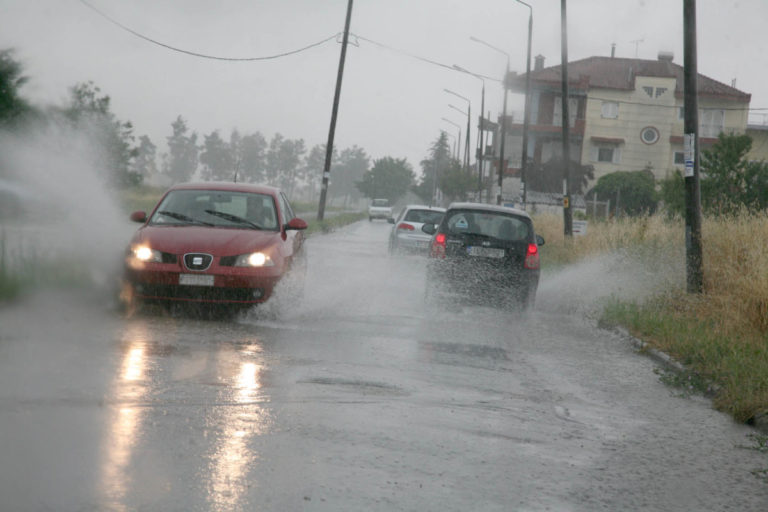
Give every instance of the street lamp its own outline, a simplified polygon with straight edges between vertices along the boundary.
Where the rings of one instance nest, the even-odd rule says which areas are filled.
[[[478,161],[478,202],[482,202],[482,190],[483,186],[482,182],[483,174],[484,149],[483,138],[484,126],[483,128],[485,87],[485,79],[481,76],[466,69],[454,64],[453,68],[459,71],[470,75],[482,81],[481,104],[481,110],[479,118],[478,135],[479,153],[477,157]]]
[[[469,163],[470,159],[469,154],[470,128],[471,108],[471,101],[467,98],[455,92],[448,89],[443,90],[448,93],[458,97],[466,101],[468,105],[468,109],[466,113],[467,117],[466,146],[465,144],[465,170],[469,170]],[[465,113],[452,105],[448,106],[463,113]]]
[[[501,136],[498,169],[498,183],[499,191],[497,197],[497,204],[501,206],[502,200],[503,173],[505,169],[504,161],[505,151],[506,127],[507,103],[508,90],[507,87],[507,79],[509,75],[510,65],[510,55],[506,52],[488,43],[473,36],[469,36],[471,40],[477,42],[507,56],[506,70],[502,84],[504,97],[503,100],[503,109],[500,138]]]
[[[530,99],[531,51],[532,29],[532,6],[520,0],[515,0],[519,3],[528,7],[529,11],[527,50],[526,77],[525,103],[524,110],[524,121],[522,145],[521,174],[521,181],[523,190],[522,201],[524,209],[526,205],[527,188],[526,183],[526,177],[528,154],[528,136],[530,120]]]
[[[456,127],[458,131],[458,137],[455,138],[455,144],[454,151],[456,160],[459,160],[459,151],[461,143],[461,126],[449,119],[442,117],[441,119],[446,122]]]

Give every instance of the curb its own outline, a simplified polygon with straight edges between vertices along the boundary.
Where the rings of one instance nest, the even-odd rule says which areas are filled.
[[[686,371],[685,366],[667,354],[657,349],[652,347],[647,343],[633,336],[624,327],[616,326],[609,329],[616,334],[629,341],[632,346],[639,352],[645,354],[669,370],[682,373]],[[768,413],[764,413],[758,415],[745,423],[744,424],[757,430],[764,434],[768,435]],[[710,392],[705,392],[704,395],[709,398],[712,398],[719,388],[713,385]]]

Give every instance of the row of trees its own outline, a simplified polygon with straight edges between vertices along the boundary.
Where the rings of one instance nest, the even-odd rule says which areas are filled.
[[[276,133],[269,141],[259,132],[244,134],[234,129],[226,141],[217,130],[199,138],[181,115],[170,124],[170,134],[166,139],[168,151],[159,154],[157,145],[146,135],[136,136],[131,122],[119,119],[111,110],[111,99],[92,82],[80,83],[73,86],[64,105],[41,108],[33,105],[20,95],[20,90],[29,79],[23,75],[23,65],[14,58],[12,50],[2,50],[0,54],[0,129],[14,131],[31,124],[55,121],[86,135],[97,150],[97,164],[111,183],[120,187],[135,186],[150,178],[174,183],[195,179],[258,182],[280,186],[291,194],[301,186],[312,198],[318,190],[326,156],[325,145],[318,145],[308,149],[303,139],[290,139]],[[356,185],[370,169],[370,158],[362,148],[355,146],[332,153],[332,185],[329,190],[329,201],[347,202],[359,198],[362,193]]]

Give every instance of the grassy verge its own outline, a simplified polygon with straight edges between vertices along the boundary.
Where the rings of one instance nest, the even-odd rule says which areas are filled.
[[[713,402],[717,408],[731,414],[736,420],[745,421],[768,414],[768,271],[768,214],[745,214],[704,220],[703,231],[705,289],[703,294],[690,296],[673,283],[653,297],[635,302],[612,300],[607,303],[600,320],[604,326],[625,326],[632,334],[683,363],[688,371],[683,380],[687,383],[698,383],[705,388],[713,385],[716,390]],[[562,220],[555,216],[540,216],[534,220],[548,243],[542,248],[542,260],[549,270],[566,266],[591,256],[622,249],[631,251],[650,264],[664,265],[660,254],[674,254],[674,258],[684,259],[684,226],[681,220],[669,220],[659,216],[608,222],[590,222],[587,235],[566,241],[562,233]]]
[[[361,220],[367,217],[367,212],[346,212],[327,218],[322,221],[314,220],[307,220],[309,226],[306,232],[308,236],[315,233],[325,233],[330,232],[338,228]]]

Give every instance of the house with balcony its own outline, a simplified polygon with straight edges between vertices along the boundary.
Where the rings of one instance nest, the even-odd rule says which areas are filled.
[[[673,169],[684,169],[683,131],[684,127],[684,67],[673,62],[672,53],[660,52],[657,60],[608,57],[588,57],[568,64],[569,93],[570,157],[584,165],[593,165],[595,179],[615,171],[651,170],[657,179],[664,179]],[[544,67],[544,58],[537,55],[531,75],[530,122],[526,152],[530,169],[562,154],[562,89],[561,66]],[[700,149],[716,142],[719,133],[745,133],[751,95],[699,73],[698,80],[698,96]],[[499,120],[506,123],[505,153],[509,155],[504,176],[512,178],[519,177],[522,148],[523,120],[507,118]],[[507,78],[507,85],[512,92],[525,94],[525,75],[511,75]]]

